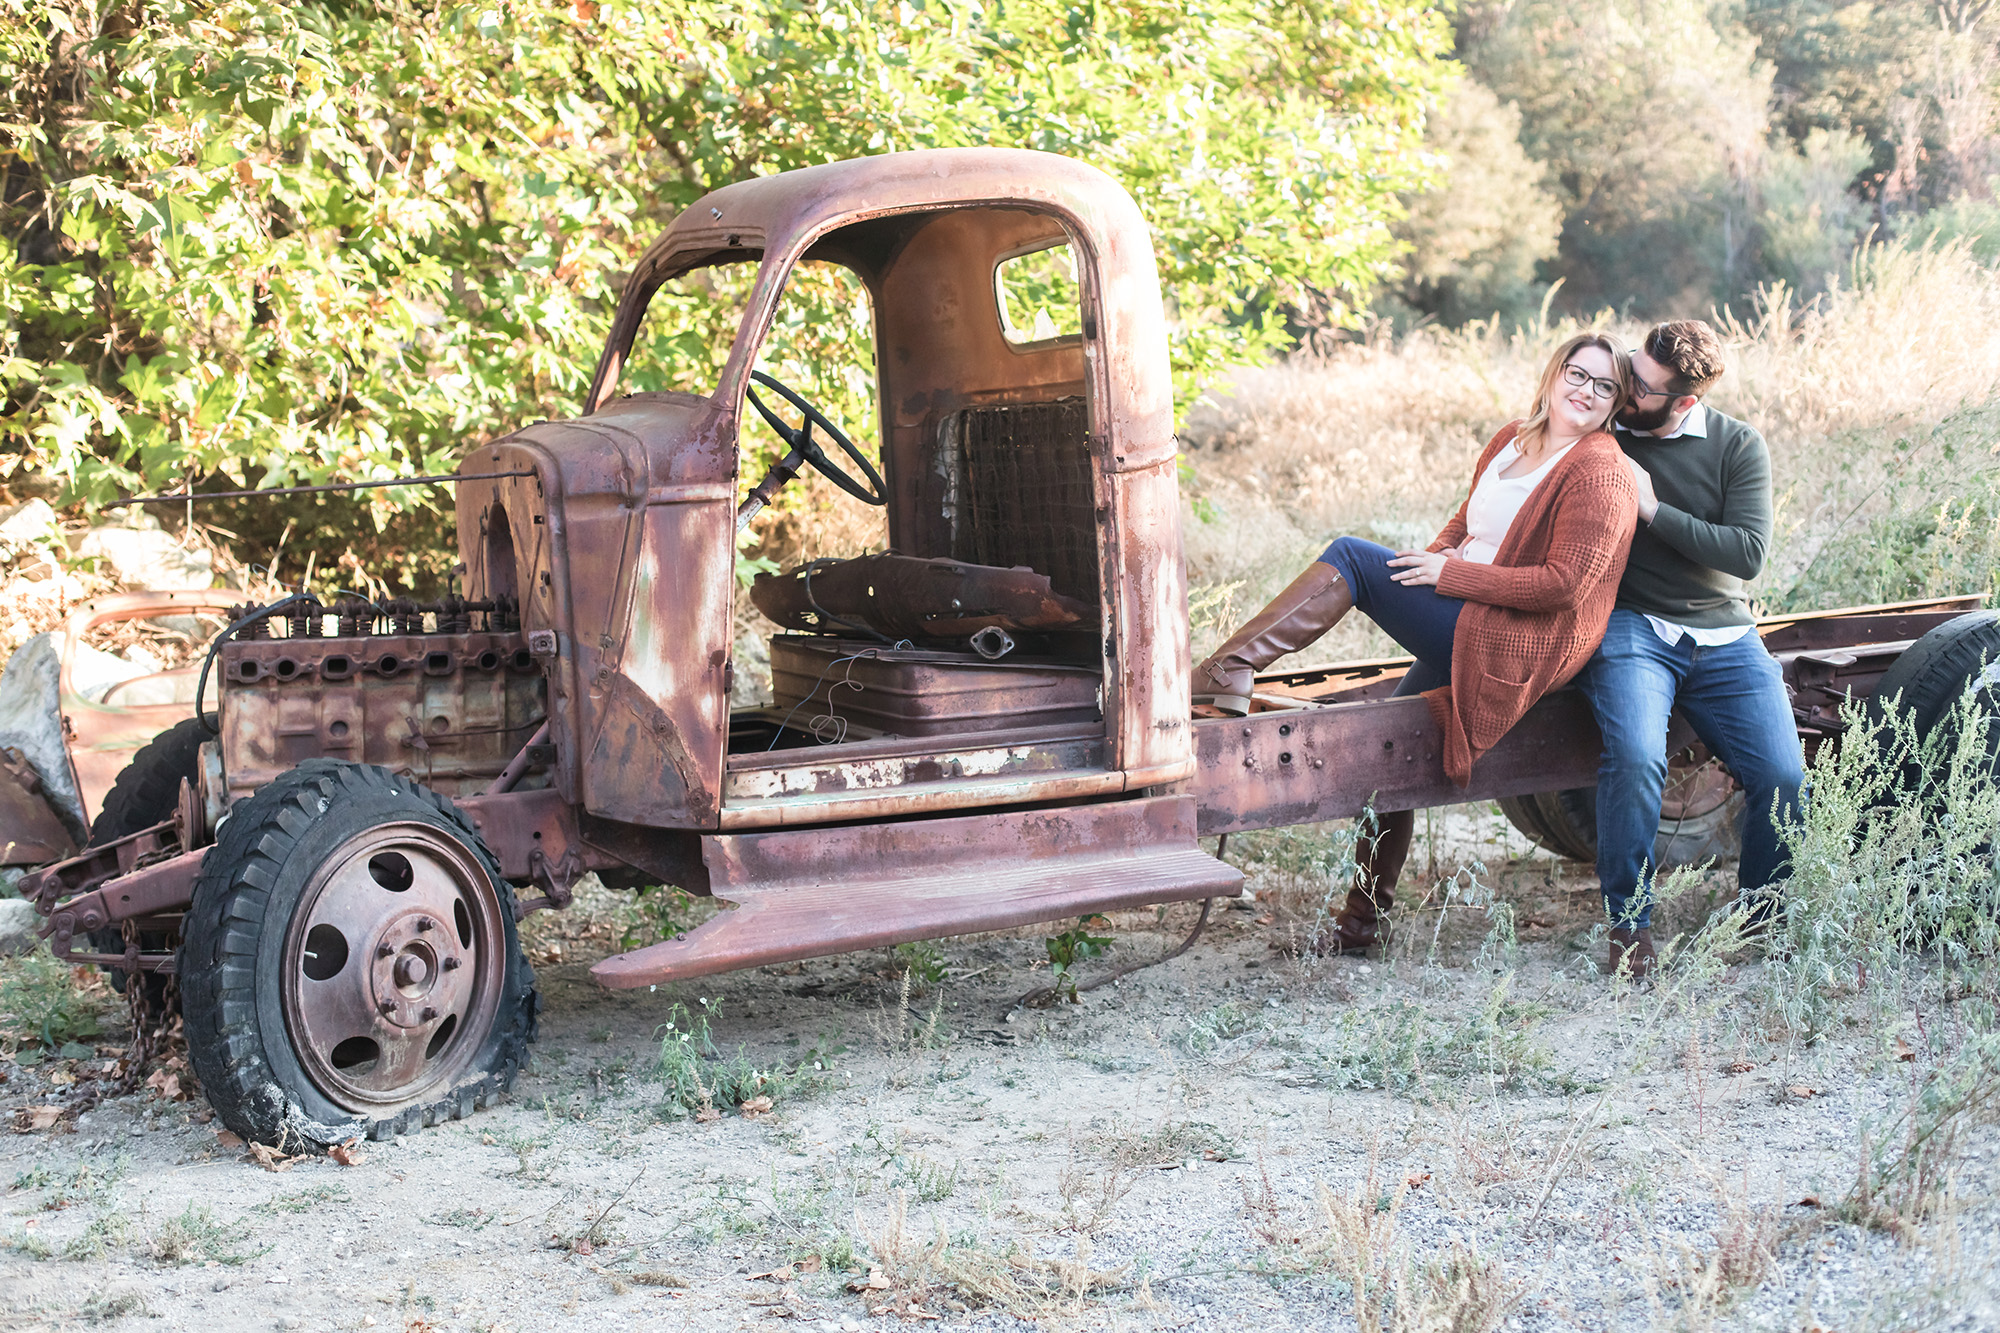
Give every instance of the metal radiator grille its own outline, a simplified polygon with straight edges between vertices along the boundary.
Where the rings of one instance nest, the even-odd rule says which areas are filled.
[[[1095,504],[1085,402],[1081,397],[1048,403],[966,409],[949,427],[953,468],[952,556],[969,562],[1004,567],[1027,566],[1048,577],[1054,590],[1096,605],[1100,593],[1095,533]]]

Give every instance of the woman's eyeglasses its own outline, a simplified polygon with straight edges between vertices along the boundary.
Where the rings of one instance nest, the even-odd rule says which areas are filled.
[[[1593,376],[1581,367],[1573,363],[1567,363],[1562,369],[1562,379],[1572,387],[1582,387],[1588,383],[1597,399],[1608,400],[1615,399],[1619,394],[1619,386],[1615,381]]]

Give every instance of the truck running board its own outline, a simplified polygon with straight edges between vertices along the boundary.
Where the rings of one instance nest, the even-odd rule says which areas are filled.
[[[714,896],[737,904],[681,937],[604,959],[591,968],[594,979],[607,988],[620,989],[929,938],[1004,929],[1101,912],[1239,894],[1244,875],[1198,848],[1192,796],[1163,796],[1057,809],[703,837]]]

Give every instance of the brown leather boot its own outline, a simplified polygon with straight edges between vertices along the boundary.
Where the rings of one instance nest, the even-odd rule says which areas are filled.
[[[1648,976],[1653,969],[1656,959],[1655,946],[1648,927],[1615,927],[1610,932],[1607,969],[1607,975],[1616,975],[1622,965],[1627,968],[1630,979],[1637,980]]]
[[[1351,590],[1331,565],[1316,561],[1193,671],[1194,697],[1235,716],[1249,713],[1255,673],[1285,655],[1310,645],[1340,620],[1354,605]]]
[[[1335,918],[1327,952],[1341,954],[1362,953],[1382,940],[1386,932],[1382,918],[1393,905],[1394,890],[1413,841],[1414,811],[1400,811],[1379,816],[1373,836],[1364,835],[1357,847],[1357,873],[1342,910]]]

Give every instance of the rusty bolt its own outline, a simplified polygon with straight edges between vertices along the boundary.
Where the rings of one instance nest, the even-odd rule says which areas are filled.
[[[426,917],[418,920],[416,927],[419,932],[427,932],[435,928],[436,923],[431,919]]]
[[[428,1022],[438,1018],[438,1011],[432,1007],[426,1007],[421,1012],[420,1021]]]
[[[397,1007],[395,1001],[385,998],[378,1003],[378,1008],[381,1013],[386,1016],[393,1015]]]
[[[396,953],[395,946],[387,942],[383,942],[378,946],[377,957],[386,959]]]
[[[442,962],[442,968],[447,971],[455,970],[462,965],[462,960],[455,956],[445,958]]]

